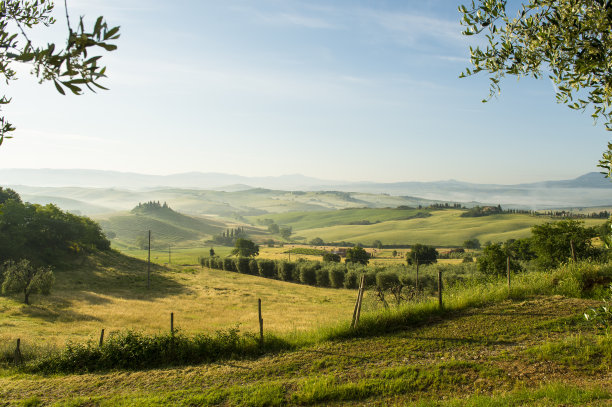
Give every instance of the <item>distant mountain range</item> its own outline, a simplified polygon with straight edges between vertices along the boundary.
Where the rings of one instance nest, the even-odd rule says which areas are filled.
[[[181,189],[189,195],[201,190],[223,191],[231,194],[223,198],[218,197],[218,205],[230,205],[234,209],[230,198],[232,193],[241,192],[241,202],[249,202],[250,190],[257,188],[271,190],[266,195],[283,195],[283,191],[334,191],[367,194],[385,194],[398,197],[410,198],[405,201],[415,202],[415,197],[426,200],[469,203],[469,207],[477,203],[498,204],[508,207],[535,209],[579,207],[612,206],[612,182],[599,173],[592,172],[571,180],[549,181],[511,185],[479,184],[456,181],[379,183],[371,182],[350,182],[323,180],[297,174],[274,177],[248,177],[228,174],[195,172],[161,176],[111,171],[66,169],[0,169],[0,186],[11,186],[27,195],[32,202],[53,202],[51,198],[76,200],[97,206],[89,209],[101,212],[105,209],[118,208],[108,200],[108,194],[103,200],[104,190],[113,189],[113,196],[129,195],[129,205],[138,196],[154,199],[155,190],[165,190],[166,196],[169,189],[174,189],[173,194],[182,195]],[[365,206],[379,198],[373,197],[361,198]],[[85,199],[84,195],[97,195],[96,199]],[[308,203],[317,206],[315,197]],[[45,187],[35,191],[27,187]],[[266,212],[273,208],[261,208]],[[258,205],[247,205],[252,208]]]

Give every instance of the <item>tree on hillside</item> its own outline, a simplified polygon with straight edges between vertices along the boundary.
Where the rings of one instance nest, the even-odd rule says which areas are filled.
[[[29,305],[29,298],[32,293],[36,293],[49,294],[54,281],[53,273],[50,267],[34,267],[29,260],[23,259],[17,262],[10,261],[5,263],[4,281],[2,285],[2,293],[24,293],[24,302]]]
[[[245,257],[253,257],[259,255],[259,246],[252,241],[247,239],[239,238],[235,241],[235,246],[231,253],[238,256]]]
[[[322,257],[322,260],[325,262],[334,262],[338,263],[342,260],[341,259],[340,255],[336,253],[326,252],[325,252]]]
[[[473,0],[470,7],[460,6],[459,10],[463,14],[461,22],[465,27],[464,35],[484,35],[487,46],[470,48],[472,68],[467,68],[461,77],[487,72],[490,80],[490,94],[488,99],[500,92],[500,82],[506,75],[538,78],[548,76],[555,84],[557,101],[577,110],[592,109],[593,118],[603,117],[607,130],[612,130],[612,11],[612,2],[607,0],[525,0],[514,17],[509,15],[507,0]],[[608,143],[608,150],[604,153],[599,165],[608,177],[612,177],[612,143]]]
[[[367,265],[370,257],[363,247],[356,246],[347,250],[346,254],[345,263],[356,263],[360,264]]]
[[[438,253],[435,247],[416,243],[416,244],[412,246],[411,251],[406,254],[406,259],[409,265],[418,263],[420,265],[436,263],[437,261]]]
[[[325,243],[322,238],[316,237],[311,240],[310,240],[309,244],[315,246],[321,246],[325,244]]]
[[[55,264],[61,260],[63,256],[81,252],[85,250],[106,250],[110,248],[110,242],[104,235],[99,224],[88,218],[64,212],[54,205],[50,204],[44,206],[21,202],[21,199],[9,199],[0,205],[0,261],[21,259],[26,258],[37,264]]]
[[[476,238],[471,238],[473,239],[469,239],[463,242],[463,247],[467,249],[480,249],[481,245],[478,239]]]
[[[381,241],[379,240],[374,240],[372,244],[372,248],[373,247],[377,249],[383,249],[383,245]]]
[[[76,95],[82,94],[83,86],[95,92],[94,88],[107,89],[97,82],[105,76],[106,68],[97,64],[102,56],[90,54],[98,47],[110,52],[116,49],[116,45],[109,43],[119,38],[119,27],[109,28],[103,17],[99,17],[90,31],[86,30],[82,16],[74,29],[71,25],[67,7],[65,11],[67,30],[65,49],[48,42],[46,46],[36,46],[31,40],[30,31],[43,26],[48,27],[57,21],[52,16],[55,3],[51,0],[42,0],[26,2],[19,0],[8,0],[0,2],[0,74],[6,83],[17,79],[16,72],[12,67],[18,63],[31,65],[31,73],[41,82],[52,81],[57,91],[63,95],[66,89]],[[15,128],[4,117],[0,117],[0,145]],[[4,95],[0,98],[0,106],[10,103],[11,99]]]
[[[578,260],[598,257],[600,251],[594,248],[592,244],[592,239],[597,236],[597,231],[591,227],[583,227],[584,222],[575,220],[563,220],[561,221],[532,226],[531,248],[537,257],[537,261],[541,266],[549,268],[558,266],[560,263],[569,261],[572,257],[572,245],[574,250],[575,255]]]
[[[282,238],[288,240],[292,234],[292,227],[290,226],[281,226],[280,229],[279,233]]]
[[[210,257],[214,257],[215,255],[215,253],[214,248],[211,247],[209,251]]]

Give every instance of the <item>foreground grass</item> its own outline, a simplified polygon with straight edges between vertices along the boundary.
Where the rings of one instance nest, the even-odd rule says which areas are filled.
[[[591,366],[546,359],[533,352],[549,343],[562,343],[578,334],[588,339],[595,333],[579,314],[594,301],[553,296],[519,301],[506,301],[449,313],[443,318],[433,315],[421,325],[387,335],[321,342],[293,351],[266,356],[253,360],[221,361],[198,366],[140,371],[121,371],[92,374],[43,376],[6,372],[0,376],[0,398],[6,405],[20,405],[25,402],[65,406],[90,405],[109,406],[113,405],[134,406],[169,405],[197,406],[356,405],[480,406],[495,405],[610,405],[612,380],[607,366],[601,364],[595,369]]]

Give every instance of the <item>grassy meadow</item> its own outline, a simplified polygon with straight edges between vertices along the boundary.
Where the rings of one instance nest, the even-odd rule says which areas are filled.
[[[32,295],[32,306],[25,306],[20,295],[0,296],[0,344],[12,343],[20,337],[26,349],[32,345],[53,348],[63,346],[67,341],[82,342],[98,338],[102,327],[107,334],[114,331],[131,329],[148,333],[169,331],[170,313],[174,311],[175,327],[188,334],[199,332],[212,332],[237,326],[242,331],[256,332],[258,328],[257,299],[262,299],[266,332],[283,333],[302,332],[350,318],[356,295],[355,291],[342,289],[324,289],[197,267],[161,267],[154,264],[151,276],[151,289],[146,289],[146,263],[111,252],[101,258],[90,258],[81,265],[69,270],[57,271],[55,287],[50,296]]]
[[[466,239],[478,238],[483,243],[489,241],[496,242],[527,237],[531,235],[531,226],[553,221],[553,219],[547,217],[522,214],[506,214],[481,217],[459,217],[463,211],[457,210],[431,211],[431,216],[422,218],[416,218],[405,220],[392,220],[370,225],[341,225],[320,227],[295,231],[296,235],[303,237],[308,241],[316,237],[320,238],[327,242],[342,241],[359,242],[365,244],[370,244],[375,240],[380,240],[384,245],[421,243],[440,247],[453,246],[461,246]],[[599,225],[606,220],[588,219],[584,222],[588,226]]]
[[[524,405],[555,406],[611,405],[612,399],[609,365],[612,360],[612,342],[584,320],[582,313],[601,301],[581,298],[581,288],[568,285],[569,280],[585,273],[610,275],[610,266],[585,265],[564,267],[550,272],[525,274],[517,277],[512,295],[508,296],[503,280],[449,291],[445,310],[439,310],[430,302],[411,304],[395,309],[366,313],[358,330],[352,333],[343,322],[317,331],[318,340],[307,341],[294,350],[239,360],[221,361],[199,365],[131,371],[107,371],[79,374],[33,375],[7,370],[0,372],[0,397],[7,405],[108,406],[143,406],[166,405],[196,406],[367,405],[464,406],[520,406]]]

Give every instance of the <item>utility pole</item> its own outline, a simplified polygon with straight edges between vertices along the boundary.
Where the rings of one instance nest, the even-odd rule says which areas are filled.
[[[151,287],[150,286],[150,261],[151,241],[151,230],[149,230],[148,233],[148,249],[147,268],[147,288]]]

